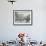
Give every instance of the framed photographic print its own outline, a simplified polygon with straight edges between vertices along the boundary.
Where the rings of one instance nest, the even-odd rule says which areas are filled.
[[[13,24],[16,25],[32,25],[32,10],[13,10]]]

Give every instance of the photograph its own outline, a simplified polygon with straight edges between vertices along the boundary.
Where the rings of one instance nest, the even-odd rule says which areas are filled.
[[[28,24],[26,25],[31,24],[32,24],[32,10],[13,10],[13,24],[16,24],[14,25],[19,24],[23,24],[21,25],[26,24]]]

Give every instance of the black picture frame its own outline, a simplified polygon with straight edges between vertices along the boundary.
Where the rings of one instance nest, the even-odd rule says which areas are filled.
[[[13,25],[22,26],[22,25],[25,26],[26,25],[27,26],[28,25],[29,26],[33,24],[33,11],[31,10],[13,10]],[[20,12],[26,12],[26,11],[30,13],[31,21],[31,23],[16,23],[15,19],[16,13],[17,11],[19,14],[19,11],[21,15],[22,13]]]

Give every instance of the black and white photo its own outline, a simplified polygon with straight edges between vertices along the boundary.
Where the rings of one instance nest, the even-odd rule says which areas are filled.
[[[32,24],[32,10],[14,10],[13,13],[13,24]]]

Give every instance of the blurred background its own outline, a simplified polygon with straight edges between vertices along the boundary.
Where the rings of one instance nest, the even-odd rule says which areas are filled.
[[[25,32],[31,35],[31,38],[35,40],[39,41],[43,40],[41,41],[46,41],[46,0],[17,0],[12,6],[12,4],[7,1],[9,0],[0,0],[0,41],[4,40],[5,41],[9,40],[7,41],[11,40],[15,40],[16,37],[17,39],[18,32]],[[32,26],[17,26],[13,25],[13,10],[24,10],[22,9],[31,10],[33,11],[33,15],[32,18],[33,16],[32,20],[33,22]]]

